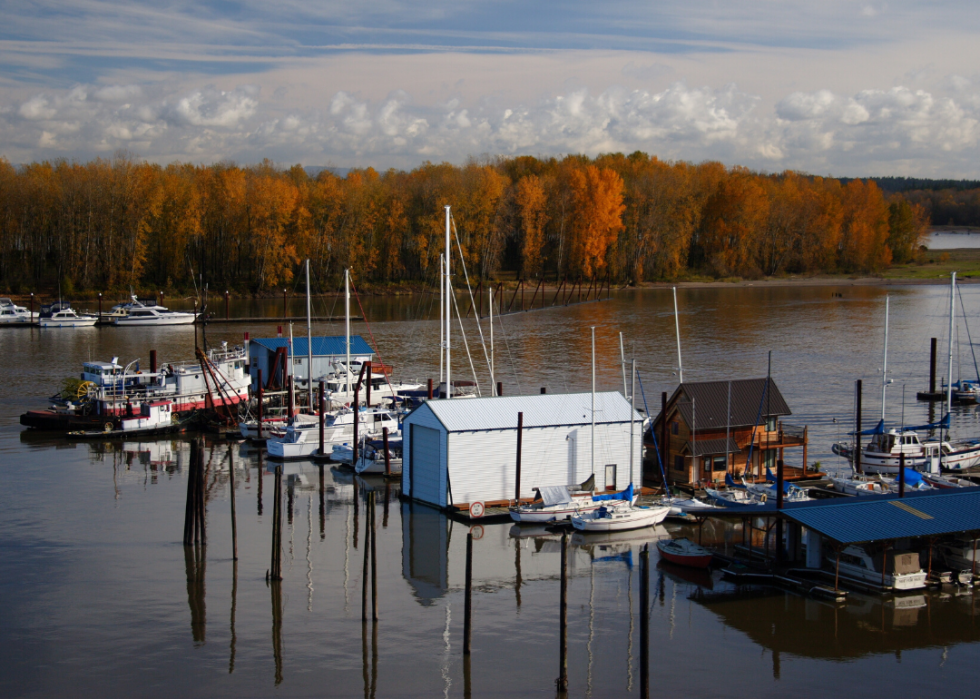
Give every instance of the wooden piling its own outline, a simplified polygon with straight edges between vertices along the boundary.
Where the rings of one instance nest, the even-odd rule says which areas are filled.
[[[371,550],[371,531],[370,522],[365,522],[365,533],[363,563],[362,576],[362,622],[368,621],[368,600],[369,578],[370,548]],[[367,518],[370,518],[370,508],[369,505],[365,508]]]
[[[372,375],[372,362],[368,360],[364,362],[364,372],[367,380],[365,386],[366,406],[370,407],[371,403]]]
[[[391,468],[389,446],[389,434],[387,426],[383,428],[382,432],[385,464],[385,474],[386,478],[390,478],[391,474]],[[387,500],[386,498],[385,509],[387,512]]]
[[[899,472],[898,476],[899,492],[899,497],[904,499],[906,482],[905,475],[905,455],[904,450],[900,452],[899,461]],[[900,448],[903,449],[903,448],[900,444]]]
[[[567,600],[568,537],[567,531],[563,531],[561,542],[560,602],[559,609],[559,631],[560,638],[559,661],[559,676],[556,682],[559,695],[567,695],[568,687],[568,679],[567,656],[568,651],[567,634],[567,617],[568,613]]]
[[[517,441],[516,464],[515,493],[515,506],[520,506],[521,490],[522,452],[523,420],[523,412],[519,412],[517,423]]]
[[[375,494],[373,490],[370,494],[369,509],[369,515],[370,519],[369,526],[370,531],[371,575],[372,601],[372,621],[377,622],[378,620],[377,562],[376,543],[376,517],[375,517],[376,505]]]
[[[282,540],[282,464],[277,464],[275,471],[275,475],[273,525],[273,530],[271,560],[271,574],[270,576],[273,581],[282,581],[281,562]]]
[[[930,357],[929,390],[930,394],[935,394],[935,384],[937,356],[937,338],[933,337],[930,342]]]
[[[662,392],[661,401],[661,441],[659,446],[661,453],[661,465],[663,469],[662,477],[666,480],[669,466],[667,462],[669,456],[668,441],[667,412],[667,392]],[[666,481],[663,487],[667,487]]]
[[[325,431],[324,421],[326,412],[325,383],[322,379],[319,383],[319,454],[321,457],[325,456]]]
[[[258,440],[262,440],[263,399],[263,379],[262,370],[258,369],[257,409],[257,436]]]
[[[649,588],[650,584],[649,573],[649,544],[644,544],[640,554],[640,586],[641,608],[640,631],[640,695],[642,699],[648,699],[649,695]]]
[[[430,377],[427,381],[427,398],[432,401],[433,398],[433,381]]]
[[[853,458],[854,471],[859,474],[863,473],[861,462],[861,441],[862,419],[862,390],[863,382],[859,378],[856,382],[856,389],[857,393],[856,400],[856,423],[855,446]]]
[[[198,479],[196,502],[198,514],[197,517],[197,530],[198,534],[194,539],[203,547],[207,545],[206,524],[206,482],[204,464],[204,446],[203,439],[199,439],[197,475]]]
[[[230,319],[229,306],[229,292],[226,290],[224,294],[225,310],[225,318],[226,320]]]
[[[472,609],[472,569],[473,543],[472,532],[467,533],[466,553],[465,576],[464,617],[464,626],[463,651],[464,657],[470,655],[471,651],[471,639],[472,625],[471,621]]]
[[[228,447],[229,465],[229,478],[230,496],[231,522],[233,545],[233,561],[238,561],[237,530],[236,497],[235,488],[235,467],[233,457],[233,448],[231,443]]]
[[[503,386],[502,382],[497,381],[497,396],[503,396],[503,390],[502,386]]]
[[[194,496],[196,480],[197,446],[197,440],[191,440],[190,461],[188,473],[186,498],[185,505],[185,515],[183,535],[183,546],[191,546],[193,542],[193,521],[196,516],[196,511],[194,507]]]
[[[149,354],[150,358],[150,373],[157,373],[157,352],[155,349],[151,349]]]

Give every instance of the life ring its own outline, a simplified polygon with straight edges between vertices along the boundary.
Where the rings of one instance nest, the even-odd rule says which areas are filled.
[[[478,540],[483,538],[485,531],[483,525],[478,524],[470,528],[470,533],[472,536],[473,540]]]
[[[112,422],[107,421],[104,425],[104,432],[109,433],[107,432],[113,431],[112,430],[114,426]]]

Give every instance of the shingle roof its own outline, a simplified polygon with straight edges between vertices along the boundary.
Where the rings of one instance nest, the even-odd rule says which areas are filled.
[[[897,496],[883,496],[805,503],[785,508],[784,512],[788,518],[842,544],[846,544],[940,535],[980,530],[980,487],[936,493],[913,493],[900,500]]]
[[[716,455],[722,455],[728,453],[740,453],[741,449],[737,444],[734,439],[727,439],[727,452],[726,449],[726,439],[721,438],[719,439],[695,439],[693,447],[693,456]],[[688,444],[685,448],[686,449],[693,445]]]
[[[766,396],[766,378],[723,381],[684,383],[679,385],[668,403],[668,407],[675,406],[680,413],[686,425],[701,429],[724,428],[726,424],[732,427],[754,426],[760,418],[768,415],[777,416],[792,415],[791,411],[781,394],[774,380],[769,381],[770,391]],[[729,384],[731,388],[731,417],[726,419]]]
[[[313,356],[339,356],[346,354],[346,336],[322,336],[312,338]],[[250,341],[272,351],[285,347],[289,348],[289,338],[254,338]],[[370,346],[360,335],[352,335],[350,353],[356,355],[374,354],[374,350]],[[293,341],[293,355],[301,358],[307,356],[307,337],[296,337]]]
[[[428,407],[449,432],[516,429],[518,412],[524,412],[523,423],[525,428],[591,424],[591,393],[537,395],[511,396],[427,401],[422,405]],[[595,393],[595,420],[597,425],[613,423],[628,423],[632,417],[630,403],[618,392]],[[643,418],[637,412],[633,418],[639,423]]]

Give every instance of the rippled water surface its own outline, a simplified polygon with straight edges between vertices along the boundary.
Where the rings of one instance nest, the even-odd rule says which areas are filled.
[[[354,482],[350,476],[304,462],[284,467],[284,582],[268,586],[274,482],[268,464],[236,443],[230,447],[235,470],[240,561],[231,561],[229,444],[207,440],[208,547],[196,553],[181,546],[189,451],[187,439],[119,443],[81,442],[25,432],[16,419],[26,409],[42,406],[62,378],[77,373],[85,359],[147,359],[151,347],[167,362],[192,357],[193,328],[44,330],[0,330],[0,696],[465,696],[549,696],[558,672],[559,538],[549,532],[487,523],[474,531],[473,655],[466,673],[462,656],[463,579],[467,526],[427,508],[400,503],[396,484]],[[916,697],[972,693],[980,654],[975,593],[949,590],[894,599],[855,595],[839,606],[779,592],[738,595],[718,574],[702,575],[659,564],[654,548],[650,632],[652,692],[672,696],[862,696],[884,692]],[[866,425],[879,417],[885,295],[891,297],[886,418],[916,424],[938,416],[914,398],[927,384],[929,337],[939,337],[944,374],[949,300],[945,287],[758,287],[678,290],[686,381],[765,376],[770,349],[773,377],[793,410],[793,423],[810,425],[810,460],[834,469],[830,447],[852,420],[854,379],[864,379]],[[670,290],[616,293],[611,301],[505,316],[494,330],[497,370],[506,394],[589,390],[590,326],[596,326],[599,389],[622,389],[618,333],[623,331],[627,357],[636,357],[648,401],[675,387],[678,367]],[[607,540],[573,537],[569,594],[571,696],[619,697],[639,694],[640,547],[661,536],[698,533],[671,524]],[[365,312],[381,354],[406,379],[438,376],[438,325],[430,297],[365,298]],[[361,583],[368,493],[375,492],[380,623],[361,625]],[[277,322],[259,326],[211,325],[208,340],[238,342],[246,328],[255,337],[276,333]],[[960,323],[954,361],[965,378],[976,375],[966,326]],[[472,318],[466,328],[478,380],[485,391],[489,379]],[[954,436],[978,436],[976,407],[954,412]],[[709,522],[701,534],[722,547],[740,541],[742,532]],[[281,304],[232,302],[231,315],[281,314]],[[966,286],[962,298],[972,325],[980,308],[980,288]],[[468,379],[469,362],[458,344],[454,373]],[[314,304],[317,315],[336,313],[333,298]],[[342,325],[322,325],[316,334],[342,333]]]

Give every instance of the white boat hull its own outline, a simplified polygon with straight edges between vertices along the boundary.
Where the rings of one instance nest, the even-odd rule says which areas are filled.
[[[621,512],[619,517],[615,510],[610,510],[611,516],[603,516],[602,511],[608,508],[600,508],[595,511],[581,515],[573,516],[571,520],[574,529],[585,532],[602,532],[623,531],[653,526],[662,522],[668,516],[670,506],[644,507],[637,507],[629,506],[628,511]]]

